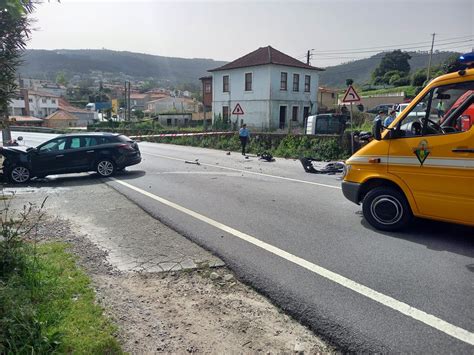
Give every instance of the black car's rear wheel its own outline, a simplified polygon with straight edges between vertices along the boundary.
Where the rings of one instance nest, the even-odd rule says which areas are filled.
[[[30,170],[26,167],[22,166],[14,166],[9,172],[9,177],[12,182],[17,183],[24,183],[30,180],[31,176]]]
[[[107,177],[111,176],[116,172],[116,168],[115,164],[112,160],[108,159],[102,159],[98,161],[96,166],[96,170],[99,175],[103,177]]]

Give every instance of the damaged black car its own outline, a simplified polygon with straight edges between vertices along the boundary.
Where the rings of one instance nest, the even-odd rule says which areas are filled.
[[[108,177],[128,166],[134,165],[141,162],[141,154],[137,143],[124,135],[108,133],[90,133],[86,134],[73,134],[61,135],[35,147],[30,147],[25,150],[20,147],[1,147],[0,154],[4,156],[3,173],[12,183],[25,183],[34,177],[41,178],[50,175],[96,171],[102,177]]]

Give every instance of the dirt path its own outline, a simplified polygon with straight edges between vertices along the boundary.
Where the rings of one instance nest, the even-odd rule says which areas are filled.
[[[317,353],[334,351],[309,330],[279,310],[265,298],[237,280],[230,270],[224,266],[210,267],[208,262],[200,264],[199,260],[212,260],[211,265],[222,265],[198,247],[146,214],[135,205],[113,190],[102,184],[81,186],[76,183],[72,190],[65,186],[58,190],[31,189],[15,196],[15,205],[19,207],[28,202],[41,202],[45,194],[49,195],[46,206],[47,216],[39,225],[38,236],[41,240],[60,240],[70,244],[72,252],[78,256],[78,262],[92,278],[98,301],[118,326],[118,337],[125,351],[132,353],[151,353],[155,352],[176,353],[294,353]],[[88,202],[90,194],[96,194],[95,198],[112,206],[120,206],[127,219],[126,225],[118,221],[124,218],[115,208],[113,214],[99,205],[95,211],[89,202],[89,209],[80,204]],[[170,268],[166,271],[156,272],[158,265],[163,269],[170,257],[185,253],[184,257],[192,267]],[[139,250],[146,250],[148,245],[149,252],[146,256],[147,263],[141,262]],[[161,264],[149,264],[155,259],[153,252]],[[133,259],[124,263],[126,255],[133,255]],[[150,235],[149,231],[158,229],[159,233]],[[178,251],[169,249],[170,245],[179,247]],[[160,240],[169,248],[160,248]],[[143,234],[139,231],[137,226],[143,226]]]

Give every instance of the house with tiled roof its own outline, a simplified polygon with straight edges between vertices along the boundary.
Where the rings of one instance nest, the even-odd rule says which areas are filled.
[[[58,109],[59,96],[50,93],[33,90],[21,89],[16,97],[9,104],[9,111],[10,115],[14,115],[31,116],[39,118],[43,118],[49,115]]]
[[[74,127],[78,126],[78,118],[72,114],[63,110],[59,109],[48,116],[44,118],[43,125],[44,127],[55,128],[63,128]]]
[[[85,127],[90,124],[93,124],[95,120],[98,120],[98,113],[94,111],[87,110],[73,106],[64,98],[59,98],[59,109],[67,112],[75,116],[79,120],[75,123],[79,127]]]
[[[9,121],[12,126],[42,126],[43,123],[43,119],[38,118],[31,116],[9,116]]]
[[[271,47],[267,46],[258,49],[244,56],[222,66],[208,71],[212,74],[212,109],[214,120],[220,117],[224,120],[240,123],[245,123],[250,127],[265,130],[272,130],[277,129],[286,130],[292,127],[303,126],[307,117],[317,112],[317,91],[319,79],[318,73],[322,69],[309,65]]]

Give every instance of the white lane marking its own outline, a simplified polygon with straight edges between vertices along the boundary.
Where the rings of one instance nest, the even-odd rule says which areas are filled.
[[[332,185],[313,182],[302,180],[273,175],[261,173],[244,170],[217,165],[209,164],[200,162],[200,165],[229,170],[234,171],[261,176],[289,181],[308,184],[325,187],[336,189],[341,189],[341,187]],[[149,155],[183,162],[187,160],[184,159],[176,158],[154,153],[143,152],[141,153]]]
[[[417,309],[403,302],[397,300],[331,271],[285,251],[226,225],[191,210],[158,196],[127,183],[113,178],[112,180],[139,193],[197,219],[267,251],[282,258],[317,274],[329,280],[349,289],[405,315],[419,321],[444,333],[471,345],[474,345],[474,334],[462,328],[456,326],[423,311]]]

